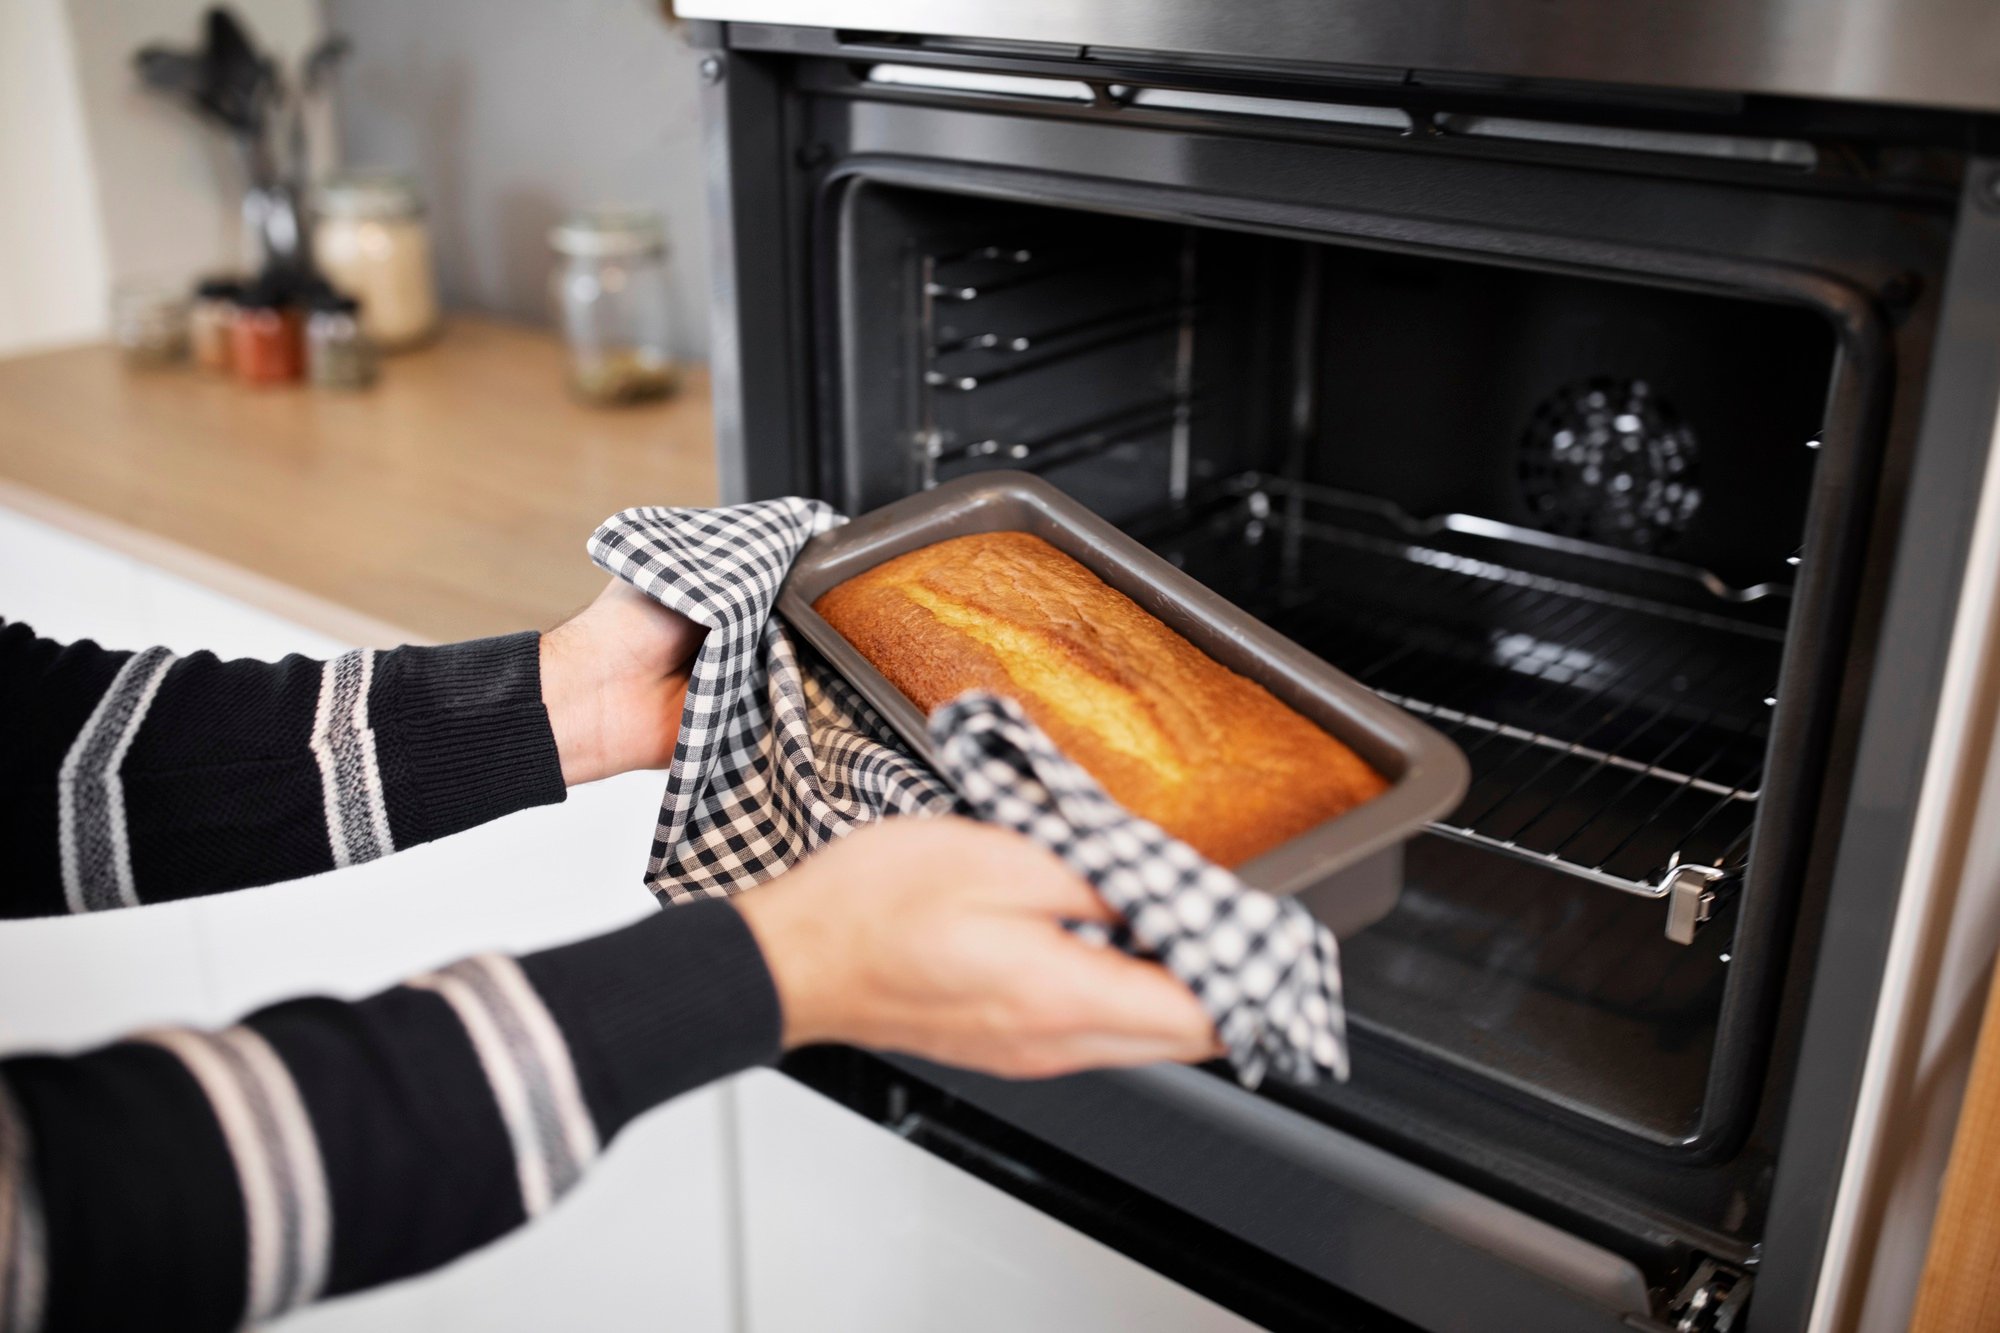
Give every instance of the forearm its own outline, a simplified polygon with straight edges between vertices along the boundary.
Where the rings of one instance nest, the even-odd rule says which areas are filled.
[[[295,656],[277,663],[222,661],[207,653],[180,658],[158,649],[132,655],[36,639],[24,626],[0,625],[0,830],[15,860],[0,887],[0,917],[58,914],[169,900],[292,878],[371,859],[528,806],[562,799],[562,766],[543,701],[538,637],[527,634],[442,647],[350,652],[325,663]]]
[[[780,1026],[776,994],[753,939],[731,905],[715,901],[667,911],[605,936],[519,959],[475,957],[358,1003],[306,999],[266,1009],[223,1033],[156,1033],[79,1057],[21,1059],[0,1064],[0,1120],[11,1104],[16,1134],[0,1129],[0,1275],[0,1333],[36,1326],[6,1314],[33,1296],[44,1329],[132,1326],[230,1329],[320,1297],[366,1288],[432,1268],[509,1230],[560,1198],[625,1122],[675,1094],[776,1055]]]

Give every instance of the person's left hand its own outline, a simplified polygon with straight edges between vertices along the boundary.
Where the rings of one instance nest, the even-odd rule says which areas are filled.
[[[576,615],[542,636],[540,646],[542,694],[557,744],[565,784],[572,786],[632,770],[667,768],[673,757],[691,665],[707,630],[654,601],[621,580],[613,579],[600,595]]]

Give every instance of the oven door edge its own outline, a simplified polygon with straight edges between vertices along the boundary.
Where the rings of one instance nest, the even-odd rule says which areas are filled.
[[[1394,1317],[1428,1328],[1464,1328],[1470,1319],[1554,1333],[1649,1326],[1654,1303],[1644,1275],[1630,1260],[1200,1070],[1174,1066],[1086,1074],[1046,1081],[1006,1081],[903,1057],[840,1052],[839,1059],[866,1061],[943,1094],[915,1111],[901,1088],[871,1106],[849,1104],[928,1146],[930,1121],[941,1122],[949,1138],[954,1106],[969,1106]],[[1033,1166],[978,1173],[1030,1201]],[[843,1101],[838,1079],[808,1078],[821,1091]]]
[[[1812,1330],[1853,1327],[1882,1219],[1888,1178],[1911,1157],[1912,1102],[1922,1094],[1913,1070],[1937,982],[1938,954],[1956,896],[1984,891],[1954,882],[1964,846],[1982,831],[1967,824],[1990,716],[1992,576],[1981,564],[1996,547],[1995,464],[2000,462],[2000,158],[1970,159],[1915,459],[1904,502],[1906,516],[1878,641],[1885,647],[1870,684],[1856,769],[1858,778],[1842,834],[1772,1198],[1757,1298],[1763,1316]]]

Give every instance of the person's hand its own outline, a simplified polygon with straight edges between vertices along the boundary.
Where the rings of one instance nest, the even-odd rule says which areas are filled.
[[[1191,992],[1159,966],[1077,938],[1062,928],[1064,920],[1110,922],[1112,911],[1054,855],[1016,834],[957,818],[905,818],[863,829],[734,901],[764,952],[781,1001],[786,1048],[829,1040],[910,1054],[1008,1077],[1046,1077],[1088,1068],[1209,1059],[1221,1053],[1211,1021]]]
[[[540,658],[543,700],[548,712],[566,785],[575,785],[632,770],[664,768],[671,763],[693,658],[706,630],[656,602],[616,578],[585,609],[541,637]]]

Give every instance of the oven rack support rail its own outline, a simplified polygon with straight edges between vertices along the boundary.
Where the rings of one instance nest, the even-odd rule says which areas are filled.
[[[986,313],[991,300],[1024,289],[1047,290],[1102,266],[1101,260],[1031,238],[917,256],[917,314],[921,354],[920,399],[911,454],[914,489],[932,489],[942,478],[940,468],[995,465],[1040,472],[1166,434],[1174,454],[1175,499],[1185,496],[1187,431],[1205,407],[1190,374],[1191,328],[1203,308],[1193,284],[1191,239],[1181,239],[1175,291],[1132,300],[1065,302],[1058,317],[1019,325],[1020,312],[996,317]],[[1060,369],[1107,350],[1151,340],[1171,349],[1176,365],[1172,391],[1152,400],[1028,435],[963,434],[946,426],[939,399],[975,397],[997,385]],[[1129,263],[1160,256],[1126,256]]]

